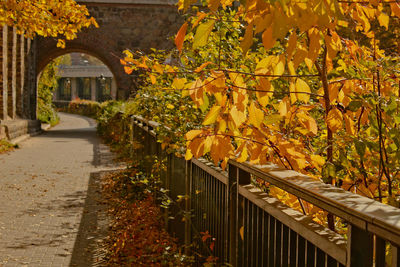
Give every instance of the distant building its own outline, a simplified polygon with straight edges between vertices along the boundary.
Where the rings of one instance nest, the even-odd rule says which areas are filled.
[[[82,99],[102,102],[107,100],[116,99],[117,89],[116,83],[110,70],[104,65],[91,59],[87,60],[84,56],[76,53],[71,53],[71,65],[62,65],[58,67],[58,75],[60,76],[58,88],[53,95],[53,99],[55,102],[60,101],[69,101],[77,99]]]

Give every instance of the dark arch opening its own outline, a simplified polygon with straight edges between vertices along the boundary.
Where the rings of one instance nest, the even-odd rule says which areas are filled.
[[[49,90],[44,86],[49,80],[49,73],[53,73],[54,65],[56,63],[58,80],[53,79],[58,84],[52,86],[53,92],[52,102],[58,107],[64,107],[71,101],[79,99],[101,102],[108,100],[115,100],[117,97],[117,79],[111,68],[103,61],[99,58],[90,53],[80,50],[68,50],[62,50],[62,53],[54,53],[41,62],[49,62],[44,67],[40,66],[38,78],[38,94],[42,96],[41,101],[46,94],[43,95],[39,93]],[[39,79],[43,72],[46,73],[43,80]],[[52,67],[46,68],[50,63]],[[52,60],[57,62],[51,64]],[[56,55],[61,54],[60,57]]]
[[[40,74],[47,65],[53,60],[61,56],[73,53],[81,53],[89,55],[98,59],[105,65],[108,67],[108,68],[112,73],[117,85],[117,87],[120,87],[120,82],[118,78],[117,72],[107,58],[101,55],[101,53],[97,53],[93,49],[89,49],[76,47],[69,47],[64,49],[58,48],[47,52],[45,57],[39,60],[37,64],[37,69],[38,77],[39,79]]]

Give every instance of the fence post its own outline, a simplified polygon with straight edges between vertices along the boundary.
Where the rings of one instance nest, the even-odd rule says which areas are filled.
[[[184,216],[185,220],[185,254],[188,255],[189,253],[189,247],[192,241],[191,230],[191,204],[190,206],[192,195],[192,164],[191,160],[187,161],[186,160],[185,169],[185,212]]]
[[[239,248],[243,244],[239,243],[239,231],[241,226],[238,225],[239,219],[243,217],[243,206],[239,202],[238,186],[243,185],[250,184],[251,180],[251,176],[250,173],[238,168],[232,164],[228,164],[228,219],[229,223],[227,239],[229,251],[228,255],[229,259],[229,263],[234,267],[239,266]]]
[[[135,127],[134,118],[132,115],[130,118],[131,131],[130,134],[130,157],[133,158],[134,156],[134,146],[133,148],[135,133]]]
[[[349,223],[348,230],[347,257],[347,267],[373,267],[373,235],[370,233],[354,225],[350,224]]]

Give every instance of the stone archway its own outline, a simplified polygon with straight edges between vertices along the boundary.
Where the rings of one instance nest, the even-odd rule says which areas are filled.
[[[182,19],[175,6],[164,0],[120,0],[114,1],[93,0],[89,1],[78,1],[86,5],[91,15],[95,17],[100,27],[96,29],[92,27],[78,34],[78,38],[67,42],[65,49],[57,48],[55,38],[39,38],[37,44],[37,74],[53,59],[61,55],[72,52],[80,52],[95,56],[105,63],[113,73],[118,87],[117,97],[120,99],[126,98],[135,89],[131,78],[125,74],[119,58],[123,56],[122,52],[126,49],[138,50],[149,52],[150,48],[167,49],[171,47],[173,43],[168,39],[176,33],[182,23]]]

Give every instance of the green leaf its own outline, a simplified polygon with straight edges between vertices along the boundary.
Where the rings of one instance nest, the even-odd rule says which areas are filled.
[[[364,157],[366,150],[366,145],[363,141],[355,140],[355,147],[357,152],[360,156],[362,158]]]
[[[199,107],[202,112],[204,113],[207,109],[209,106],[209,99],[205,92],[203,94],[203,104]]]
[[[211,20],[202,24],[197,28],[195,36],[194,35],[193,49],[199,48],[200,47],[206,45],[210,34],[214,26],[215,22],[214,20]]]
[[[362,101],[360,101],[354,100],[356,101],[351,101],[348,106],[347,108],[351,111],[354,112],[356,112],[362,105],[363,104]]]
[[[327,162],[324,166],[322,172],[322,176],[323,180],[325,183],[330,181],[331,177],[334,178],[336,177],[336,168],[334,164],[329,162]]]

